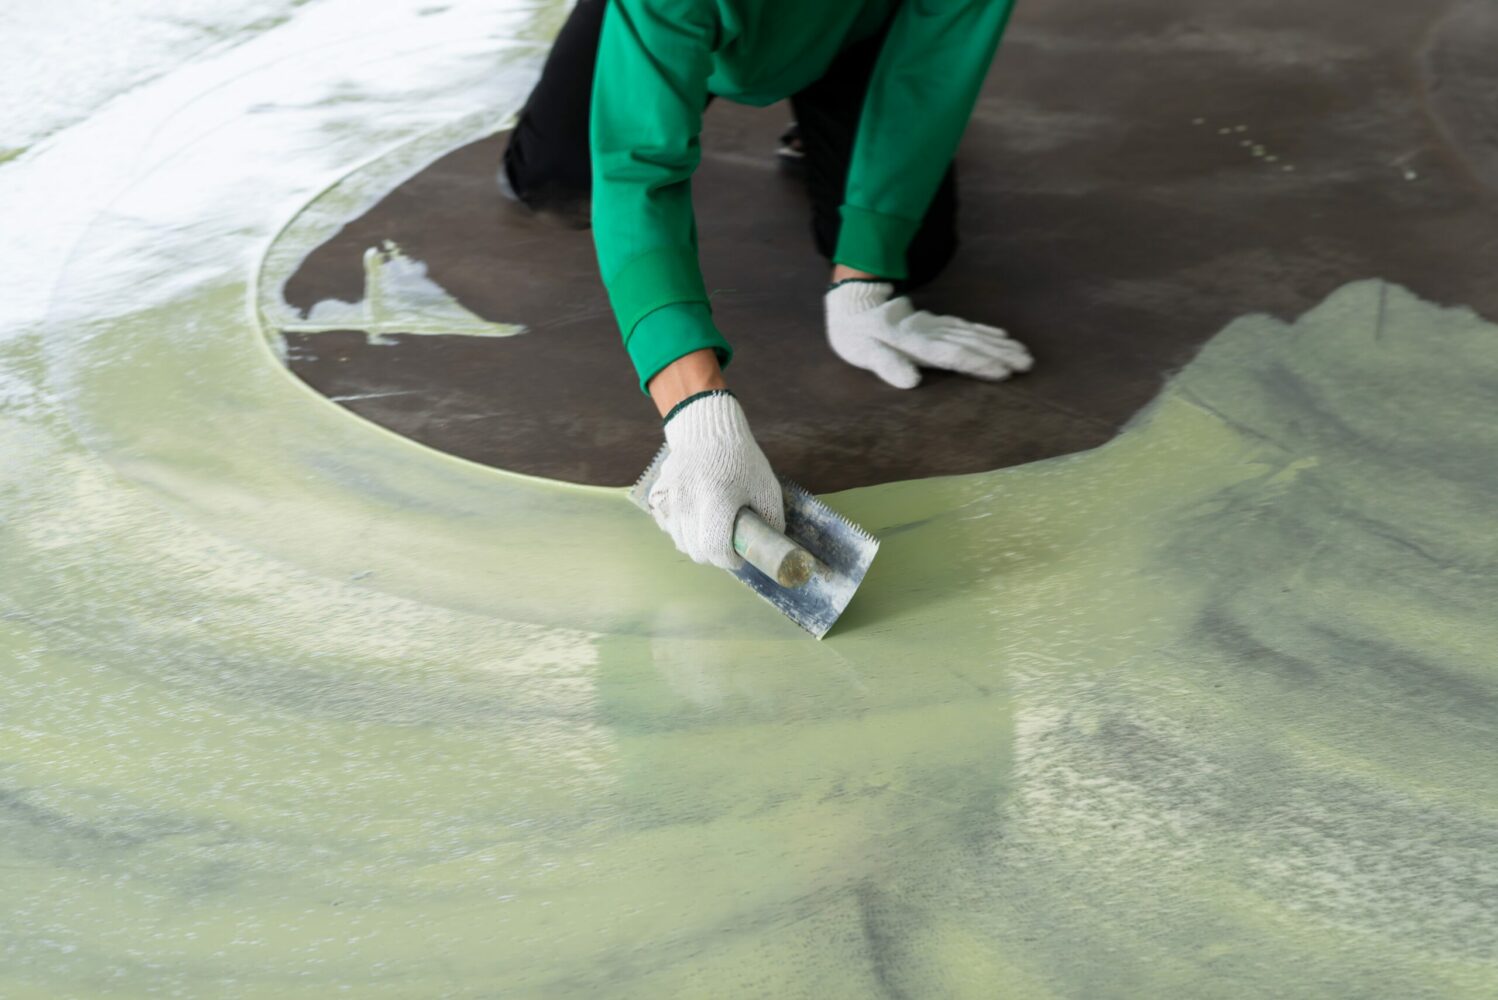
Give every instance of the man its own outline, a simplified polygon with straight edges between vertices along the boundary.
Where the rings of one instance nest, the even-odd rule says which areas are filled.
[[[743,505],[784,530],[781,489],[722,373],[733,350],[714,325],[699,266],[689,181],[698,163],[702,111],[715,96],[761,107],[789,97],[798,122],[787,143],[803,156],[817,246],[833,266],[824,308],[828,341],[837,356],[901,389],[918,385],[920,365],[996,380],[1031,367],[1027,349],[996,328],[919,311],[898,290],[928,282],[946,265],[956,248],[956,186],[952,158],[1008,18],[1012,0],[579,0],[556,41],[506,149],[501,187],[530,207],[581,220],[590,215],[601,273],[639,381],[662,414],[669,455],[649,499],[656,520],[691,559],[730,568],[741,564],[731,545],[732,523]]]

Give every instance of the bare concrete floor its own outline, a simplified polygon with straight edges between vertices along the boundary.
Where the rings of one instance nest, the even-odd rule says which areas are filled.
[[[738,351],[729,373],[776,468],[817,491],[1020,464],[1105,442],[1204,341],[1237,315],[1258,311],[1293,317],[1352,279],[1382,276],[1435,301],[1498,311],[1498,6],[1484,0],[1423,4],[1377,0],[1244,3],[1148,0],[1131,4],[1022,2],[961,148],[964,247],[950,271],[916,298],[922,306],[1004,326],[1036,352],[1035,372],[991,385],[932,373],[917,391],[899,392],[835,359],[821,339],[820,294],[828,272],[810,243],[808,206],[798,179],[779,172],[772,150],[789,111],[715,103],[707,115],[703,164],[694,183],[705,273],[719,323]],[[494,466],[585,483],[628,484],[659,445],[658,419],[637,388],[598,280],[589,235],[544,228],[510,211],[493,186],[502,135],[455,151],[406,183],[312,254],[285,289],[293,306],[362,294],[361,251],[392,238],[466,307],[489,319],[526,324],[529,334],[508,339],[414,336],[371,347],[357,331],[288,336],[293,371],[319,390],[364,416],[430,446]]]

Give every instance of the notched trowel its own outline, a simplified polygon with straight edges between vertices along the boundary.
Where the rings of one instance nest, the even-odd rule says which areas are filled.
[[[814,637],[821,639],[838,619],[860,585],[878,550],[879,541],[788,479],[781,479],[786,515],[786,532],[782,535],[746,506],[739,511],[734,524],[733,548],[746,562],[732,574]],[[628,495],[634,504],[648,512],[648,498],[669,448],[664,445]]]

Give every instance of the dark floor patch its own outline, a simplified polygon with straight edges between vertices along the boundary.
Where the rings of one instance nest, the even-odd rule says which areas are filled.
[[[1450,156],[1470,170],[1474,180],[1487,188],[1489,195],[1498,200],[1498,73],[1493,70],[1498,55],[1498,5],[1488,0],[1465,0],[1452,6],[1448,14],[1433,27],[1422,55],[1423,91],[1430,114],[1449,142]]]
[[[777,172],[773,150],[788,113],[716,103],[707,116],[703,164],[694,183],[704,270],[720,324],[739,352],[729,375],[777,469],[818,491],[1023,463],[1103,443],[1227,320],[1249,311],[1296,315],[1351,279],[1382,276],[1441,303],[1465,303],[1498,317],[1497,135],[1485,96],[1498,92],[1498,61],[1473,40],[1493,24],[1492,11],[1467,1],[1426,7],[1389,0],[1243,4],[1148,0],[1121,8],[1094,3],[1021,5],[961,150],[964,248],[947,275],[917,299],[925,307],[1003,326],[1035,349],[1037,370],[1008,383],[988,384],[934,374],[917,391],[899,392],[838,361],[823,344],[819,298],[827,270],[810,245],[808,208],[797,179]],[[464,305],[488,319],[526,324],[532,332],[519,338],[407,337],[381,348],[352,333],[289,337],[293,370],[315,387],[366,417],[433,447],[498,467],[586,483],[625,484],[636,477],[660,442],[654,408],[639,394],[598,281],[589,235],[551,230],[510,214],[493,185],[501,137],[456,150],[399,188],[311,255],[285,289],[292,305],[360,296],[362,250],[392,238]]]

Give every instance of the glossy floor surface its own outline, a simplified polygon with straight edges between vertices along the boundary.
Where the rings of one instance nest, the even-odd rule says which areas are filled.
[[[473,2],[403,5],[321,0],[166,65],[0,164],[0,213],[24,238],[0,249],[0,996],[776,997],[1489,997],[1498,974],[1498,759],[1494,496],[1498,432],[1486,416],[1498,378],[1498,328],[1467,271],[1475,313],[1376,277],[1331,288],[1291,324],[1257,315],[1227,323],[1116,440],[1072,457],[962,476],[890,482],[827,497],[884,540],[878,563],[838,630],[814,643],[719,572],[687,564],[617,490],[541,480],[451,457],[360,418],[297,380],[276,355],[289,315],[282,290],[309,254],[430,164],[495,132],[524,90],[557,12]],[[394,336],[394,342],[509,349],[548,335],[522,318],[486,317],[405,244],[359,257],[376,300],[318,315],[458,326],[465,336]]]

